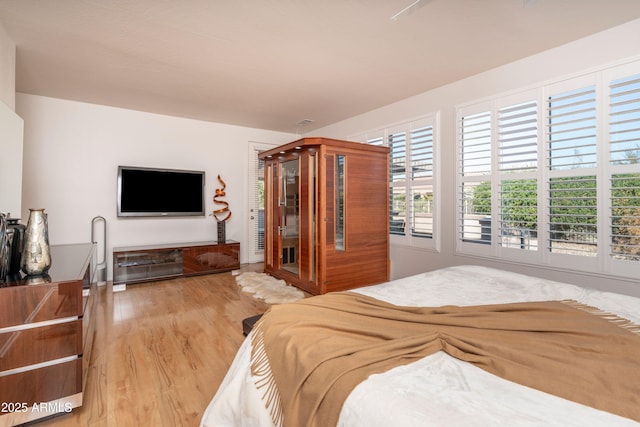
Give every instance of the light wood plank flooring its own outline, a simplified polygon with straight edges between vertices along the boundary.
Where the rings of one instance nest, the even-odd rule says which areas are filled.
[[[231,273],[218,274],[131,285],[123,292],[112,292],[110,283],[101,288],[101,300],[96,313],[98,328],[88,375],[83,407],[74,409],[72,413],[36,423],[36,427],[99,426],[119,427],[136,426],[197,426],[207,405],[215,393],[244,337],[242,333],[241,319],[266,311],[268,305],[241,291]],[[241,271],[262,271],[262,264],[242,265]]]

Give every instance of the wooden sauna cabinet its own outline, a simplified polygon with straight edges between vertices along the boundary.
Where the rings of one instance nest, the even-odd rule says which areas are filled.
[[[325,138],[304,138],[285,145],[260,153],[259,158],[265,162],[265,272],[315,295],[389,281],[389,149],[385,147]]]

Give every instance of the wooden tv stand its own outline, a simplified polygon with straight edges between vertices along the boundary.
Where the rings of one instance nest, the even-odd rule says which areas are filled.
[[[129,284],[180,277],[224,272],[239,269],[239,258],[240,246],[239,242],[228,240],[223,243],[213,242],[201,242],[178,244],[121,247],[113,248],[113,284]]]

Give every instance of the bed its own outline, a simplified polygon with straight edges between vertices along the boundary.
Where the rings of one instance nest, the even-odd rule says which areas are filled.
[[[639,426],[640,420],[635,416],[627,417],[562,398],[494,375],[479,367],[453,357],[441,350],[419,359],[367,377],[350,391],[335,416],[338,426],[456,426],[483,425],[536,426]],[[417,307],[472,306],[511,304],[552,301],[573,301],[625,321],[625,326],[637,339],[640,325],[640,298],[599,291],[480,266],[456,266],[354,290],[349,293],[399,306]],[[202,416],[201,426],[273,426],[280,422],[264,400],[264,388],[258,389],[251,367],[255,329],[245,340],[221,385]],[[623,403],[640,408],[640,354],[634,351],[623,368],[628,380],[624,387],[630,387],[631,397],[625,395]],[[617,398],[606,390],[600,390],[602,398]],[[296,361],[290,358],[291,370]]]

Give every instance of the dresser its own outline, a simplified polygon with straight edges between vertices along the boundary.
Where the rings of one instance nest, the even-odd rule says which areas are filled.
[[[18,277],[0,285],[0,406],[0,425],[15,425],[59,413],[68,412],[81,405],[94,336],[96,332],[94,311],[98,300],[97,283],[94,279],[95,271],[95,251],[93,243],[51,246],[52,265],[47,275],[36,277]]]

